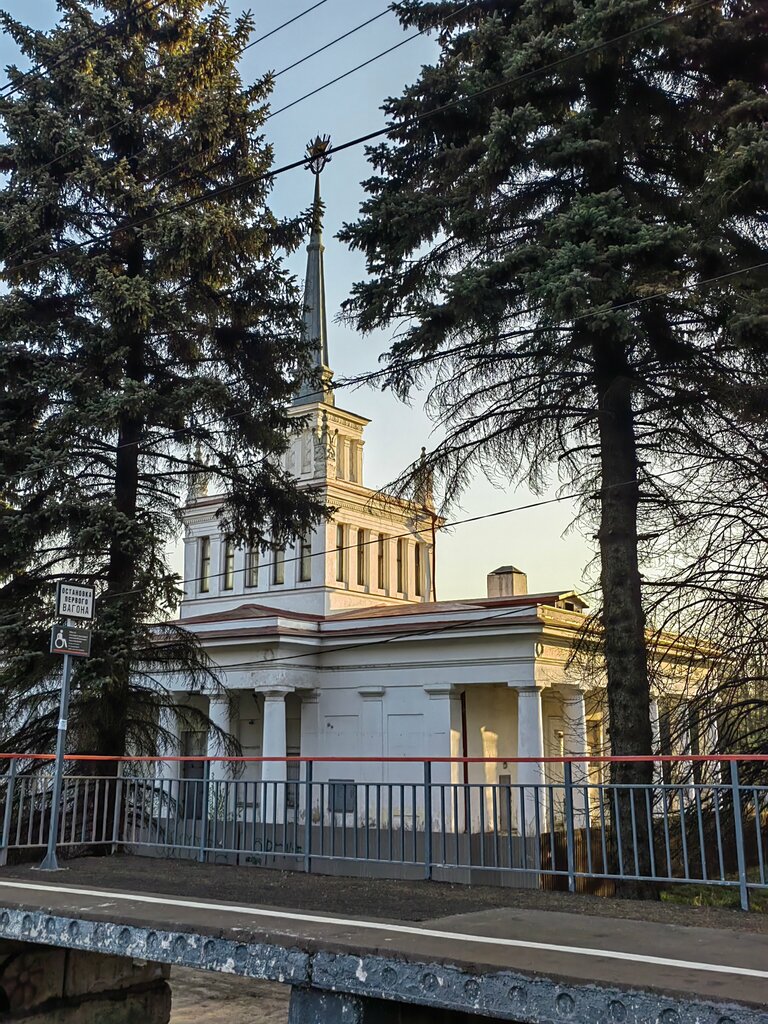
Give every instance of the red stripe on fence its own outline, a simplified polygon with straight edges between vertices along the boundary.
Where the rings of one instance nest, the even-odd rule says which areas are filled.
[[[177,755],[161,756],[115,756],[107,754],[67,754],[64,759],[68,761],[154,762],[212,762],[253,763],[270,762],[293,763],[401,763],[514,764],[537,763],[545,764],[614,763],[651,763],[768,762],[768,754],[654,755],[623,756],[619,755],[548,757],[535,758],[531,757],[396,757],[274,756],[181,756]],[[55,760],[55,754],[0,753],[0,760]]]

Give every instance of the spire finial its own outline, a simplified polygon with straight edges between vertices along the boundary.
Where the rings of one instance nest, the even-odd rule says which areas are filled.
[[[327,164],[331,159],[331,150],[330,135],[322,136],[318,135],[307,144],[305,165],[315,176],[319,176]]]
[[[332,375],[329,365],[327,334],[327,324],[322,235],[322,206],[320,194],[320,174],[331,158],[330,136],[317,136],[307,144],[305,166],[315,176],[315,184],[310,238],[307,250],[308,254],[304,296],[304,336],[313,348],[314,379],[305,382],[294,400],[295,406],[320,401],[328,405],[334,405],[333,393],[330,385]]]

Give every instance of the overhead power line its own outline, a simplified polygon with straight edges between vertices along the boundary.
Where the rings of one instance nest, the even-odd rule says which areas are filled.
[[[98,24],[95,30],[76,46],[61,56],[54,64],[49,67],[40,62],[22,75],[21,80],[15,83],[10,81],[0,89],[0,97],[6,98],[17,93],[26,82],[39,80],[45,72],[52,71],[61,66],[74,60],[90,48],[92,43],[108,37],[109,33],[132,15],[143,12],[153,13],[165,4],[169,0],[159,0],[151,6],[151,0],[140,0],[135,10],[130,10],[109,22]]]
[[[637,480],[629,480],[620,483],[582,490],[507,508],[451,521],[444,521],[437,529],[442,531],[456,527],[508,515],[592,496],[604,490],[613,490],[635,484]],[[386,534],[386,541],[419,537],[425,534],[431,536],[434,520],[438,517],[428,509],[414,507],[412,511],[428,515],[433,521],[423,527],[392,534]],[[358,542],[310,552],[312,559],[334,553],[340,550],[347,551],[358,548]],[[300,562],[303,557],[299,555],[265,562],[259,561],[259,568],[273,569],[276,564],[285,565]],[[230,573],[224,571],[211,574],[208,579],[220,579],[226,576],[244,574],[248,572],[249,567],[245,566]],[[143,587],[107,595],[110,599],[142,593],[147,588]],[[684,472],[679,468],[655,474],[659,478],[664,478]],[[201,577],[196,576],[189,578],[182,578],[176,582],[180,586],[197,582]],[[364,542],[363,546],[368,547],[378,544],[378,536],[373,536]],[[703,464],[698,468],[703,469],[718,463],[714,460]]]
[[[268,115],[268,120],[301,103],[320,92],[341,81],[385,56],[391,53],[424,34],[426,29],[409,36],[390,47],[378,53],[361,63],[279,108]]]
[[[327,43],[301,58],[288,65],[275,73],[272,77],[277,78],[301,65],[310,59],[324,52],[333,46],[351,36],[391,12],[391,7],[387,6],[377,14],[371,17],[344,33],[331,40]]]
[[[547,64],[481,90],[469,96],[464,96],[412,117],[398,124],[392,124],[365,134],[334,147],[333,152],[338,153],[395,132],[400,132],[409,126],[469,102],[511,86],[536,75],[540,75],[567,62],[592,53],[630,38],[703,7],[711,5],[711,0],[698,0],[694,4],[595,45],[575,51]],[[14,269],[18,271],[54,259],[58,259],[109,238],[116,233],[141,227],[160,218],[282,174],[305,165],[307,158],[303,157],[277,168],[254,175],[247,175],[234,182],[215,187],[199,195],[162,209],[141,219],[123,224],[93,237],[80,241],[54,253],[46,254],[18,265]]]
[[[251,41],[239,51],[239,56],[248,50],[286,28],[328,2],[328,0],[319,0],[317,2],[258,38]],[[132,120],[139,113],[149,110],[157,101],[156,99],[134,109],[126,116],[93,134],[89,134],[85,137],[95,142],[109,135],[115,130]],[[58,154],[46,164],[35,170],[42,172],[59,163],[72,154],[80,151],[82,145],[78,144]],[[326,45],[314,53],[318,53],[363,27],[358,27]],[[313,53],[296,62],[295,66],[316,55]],[[158,182],[173,171],[168,171],[153,180]],[[181,134],[181,128],[168,137],[173,138]],[[154,9],[155,10],[168,0],[161,0]],[[285,68],[277,74],[284,74],[289,68]],[[138,156],[148,150],[140,150]],[[374,18],[363,24],[369,24]],[[388,7],[382,14],[388,12]]]

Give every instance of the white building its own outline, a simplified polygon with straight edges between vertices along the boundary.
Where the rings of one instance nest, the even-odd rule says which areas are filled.
[[[583,621],[585,604],[574,592],[528,593],[526,574],[508,565],[489,573],[487,596],[457,601],[434,600],[435,528],[440,525],[426,492],[420,506],[382,495],[365,485],[364,435],[369,419],[337,407],[330,388],[319,395],[304,390],[296,399],[294,411],[308,423],[287,454],[287,467],[307,486],[319,486],[326,503],[339,511],[301,544],[267,557],[234,547],[219,531],[216,514],[220,498],[206,493],[192,493],[183,512],[185,535],[184,579],[197,581],[188,587],[179,613],[181,624],[196,634],[219,669],[226,692],[211,696],[174,683],[180,703],[198,707],[241,744],[243,755],[375,758],[467,756],[510,759],[510,763],[434,765],[433,781],[523,783],[541,780],[541,765],[511,763],[511,758],[601,753],[605,742],[601,701],[567,664]],[[315,343],[324,381],[330,382],[324,291],[323,244],[318,220],[308,247],[306,286],[306,328]],[[346,766],[317,764],[317,780],[340,777],[356,781],[414,781],[414,765],[351,762]],[[188,733],[177,736],[176,751],[190,755],[219,754],[217,739]],[[247,764],[241,777],[248,779],[286,778],[284,763]]]

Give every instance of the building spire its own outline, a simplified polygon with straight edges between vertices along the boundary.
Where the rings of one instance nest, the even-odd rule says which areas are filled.
[[[322,387],[318,388],[317,379],[304,382],[293,404],[305,404],[322,401],[330,405],[334,404],[333,392],[329,387],[332,375],[329,365],[325,287],[322,230],[322,209],[320,189],[320,174],[330,159],[330,138],[318,136],[307,145],[306,166],[315,177],[311,235],[307,250],[307,265],[305,282],[303,330],[305,338],[310,341],[313,351],[313,368],[322,381]]]

